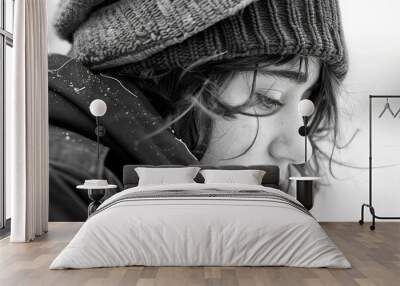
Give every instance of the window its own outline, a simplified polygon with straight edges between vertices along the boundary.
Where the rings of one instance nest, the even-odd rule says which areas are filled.
[[[12,35],[13,31],[13,23],[14,17],[13,19],[14,11],[14,0],[5,0],[5,30],[11,33]]]
[[[5,94],[10,93],[11,91],[11,71],[13,66],[11,52],[12,54],[13,42],[13,37],[14,5],[14,0],[0,0],[0,228],[4,229],[6,222],[10,217],[10,209],[9,205],[10,199],[10,194],[6,193],[4,186],[4,125],[4,104]]]

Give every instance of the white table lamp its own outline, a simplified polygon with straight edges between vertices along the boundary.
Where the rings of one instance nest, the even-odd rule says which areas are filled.
[[[94,99],[90,104],[89,108],[92,115],[95,116],[96,120],[96,125],[95,132],[97,139],[97,155],[98,171],[99,169],[99,159],[100,147],[99,145],[100,141],[100,137],[105,135],[105,128],[99,124],[99,117],[100,117],[104,116],[107,110],[107,106],[105,102],[103,100],[99,99]]]
[[[308,99],[304,99],[299,102],[298,107],[298,111],[301,116],[302,116],[304,124],[304,132],[300,132],[301,136],[302,135],[304,134],[305,140],[305,159],[304,164],[306,164],[307,160],[307,139],[308,133],[307,129],[308,121],[309,117],[314,113],[315,109],[315,107],[312,101]]]

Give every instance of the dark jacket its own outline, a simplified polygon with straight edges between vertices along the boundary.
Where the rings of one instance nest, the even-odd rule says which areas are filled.
[[[50,207],[49,220],[54,221],[82,221],[86,219],[89,200],[85,191],[79,191],[74,188],[86,179],[102,177],[122,188],[122,169],[125,164],[194,164],[198,162],[183,143],[174,136],[170,129],[165,130],[147,140],[141,140],[146,135],[160,128],[164,124],[163,119],[146,98],[133,83],[119,78],[113,78],[105,74],[96,74],[78,62],[63,55],[49,55],[49,95],[50,179]],[[95,119],[90,113],[89,106],[93,99],[103,99],[107,105],[107,113],[99,120],[106,130],[105,136],[101,138],[100,164],[97,164],[96,141],[94,130],[96,126]]]

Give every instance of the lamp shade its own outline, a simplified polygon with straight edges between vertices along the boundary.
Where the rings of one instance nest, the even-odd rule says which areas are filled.
[[[307,117],[311,116],[314,112],[315,108],[313,103],[311,100],[307,99],[304,99],[300,101],[298,105],[298,111],[302,117]]]
[[[94,99],[90,104],[89,108],[92,115],[96,117],[100,117],[104,115],[105,114],[107,110],[107,106],[106,104],[103,100],[99,99]]]

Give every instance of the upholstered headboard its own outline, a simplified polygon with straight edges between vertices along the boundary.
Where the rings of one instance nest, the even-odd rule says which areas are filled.
[[[190,165],[193,166],[197,166],[203,169],[229,169],[233,170],[248,169],[255,169],[267,171],[263,178],[262,183],[265,186],[276,188],[279,188],[279,167],[274,165],[251,165],[249,166],[235,165],[219,166],[197,165]],[[133,170],[137,167],[162,167],[166,168],[171,167],[182,167],[182,165],[162,165],[158,166],[150,165],[125,165],[123,169],[123,179],[124,189],[125,189],[137,186],[139,178],[135,170]],[[195,179],[196,182],[200,183],[204,182],[204,178],[199,173]]]

